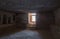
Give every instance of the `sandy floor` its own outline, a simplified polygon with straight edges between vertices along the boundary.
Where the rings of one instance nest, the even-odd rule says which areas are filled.
[[[8,28],[0,29],[0,39],[16,39],[16,37],[19,37],[17,39],[23,39],[23,37],[22,38],[21,37],[23,35],[23,36],[26,36],[29,37],[29,35],[32,35],[32,37],[30,37],[30,39],[34,38],[35,39],[35,38],[38,38],[39,39],[39,38],[42,38],[42,39],[52,39],[52,35],[51,34],[50,31],[47,30],[21,30],[20,28],[16,28],[16,27],[8,27]],[[29,35],[26,34],[29,34]],[[37,34],[35,35],[35,34]],[[33,33],[33,34],[32,34]],[[37,35],[37,36],[36,36]],[[29,39],[29,38],[28,38]]]

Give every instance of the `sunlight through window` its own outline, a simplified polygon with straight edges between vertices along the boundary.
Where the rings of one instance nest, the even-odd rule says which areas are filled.
[[[28,20],[29,24],[36,24],[36,13],[28,13]]]
[[[36,16],[32,16],[32,21],[36,21]]]

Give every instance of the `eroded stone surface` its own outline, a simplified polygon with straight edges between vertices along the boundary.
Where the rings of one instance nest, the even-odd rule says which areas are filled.
[[[24,30],[20,32],[18,32],[16,33],[8,36],[2,37],[0,39],[41,39],[38,32],[29,30]]]
[[[60,6],[59,2],[60,4],[59,0],[0,0],[0,9],[13,10],[22,10],[20,9],[25,10],[23,9],[27,10],[25,9],[32,10],[37,10],[39,8],[43,10],[48,10],[58,6],[59,4]]]

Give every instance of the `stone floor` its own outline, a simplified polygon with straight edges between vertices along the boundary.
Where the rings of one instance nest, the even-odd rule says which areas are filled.
[[[1,30],[0,31],[0,39],[53,39],[53,38],[50,31],[46,30],[21,30],[20,28],[12,27],[7,27],[9,28],[5,28]]]

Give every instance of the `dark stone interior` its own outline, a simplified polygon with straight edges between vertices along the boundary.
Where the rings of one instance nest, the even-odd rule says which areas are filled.
[[[10,36],[10,35],[16,36],[14,34],[19,33],[20,36],[21,33],[20,32],[25,30],[28,30],[27,28],[27,24],[28,24],[28,12],[36,12],[37,13],[37,17],[36,18],[37,18],[37,21],[36,21],[36,27],[34,27],[34,28],[32,27],[32,28],[29,28],[29,31],[32,31],[33,32],[35,31],[39,33],[39,35],[41,34],[40,38],[42,36],[43,39],[60,39],[60,0],[0,0],[0,39],[8,39],[8,37],[5,36]],[[10,19],[9,23],[8,20],[7,20],[7,22],[5,20],[3,20],[3,17],[4,19]],[[15,20],[12,19],[15,17]],[[9,39],[11,39],[10,37]],[[31,33],[31,32],[28,32]],[[17,38],[20,39],[20,38]],[[20,37],[18,36],[18,37]],[[1,37],[3,37],[1,38]],[[6,16],[6,17],[5,16]],[[9,18],[10,17],[10,18]],[[4,23],[3,23],[4,22]],[[32,28],[33,28],[33,29]],[[26,31],[25,31],[26,32]],[[18,35],[18,34],[17,35]],[[33,36],[32,36],[33,37]]]

